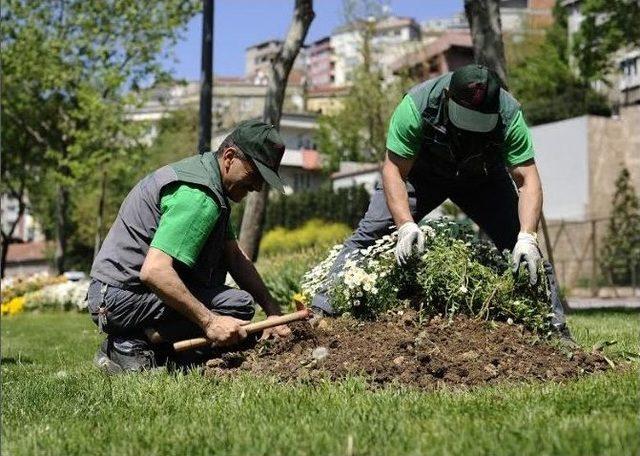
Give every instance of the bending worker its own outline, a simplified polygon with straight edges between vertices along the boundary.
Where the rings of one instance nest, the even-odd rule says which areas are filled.
[[[144,370],[160,364],[158,349],[144,337],[144,328],[164,328],[163,333],[180,334],[179,338],[205,336],[217,345],[231,345],[247,337],[241,325],[254,316],[254,299],[270,318],[281,313],[251,261],[239,247],[230,224],[230,201],[239,202],[251,191],[259,191],[265,182],[282,191],[283,185],[277,172],[284,150],[284,144],[275,127],[256,121],[247,121],[240,124],[223,142],[217,151],[196,155],[158,169],[137,183],[127,196],[92,266],[88,305],[93,320],[108,336],[99,348],[94,361],[99,367],[111,373]],[[289,330],[285,325],[267,330],[267,334],[287,335]],[[223,285],[228,271],[242,290]]]
[[[403,265],[414,252],[422,252],[424,248],[424,234],[416,223],[449,198],[469,216],[492,240],[499,250],[512,250],[515,268],[524,260],[531,284],[537,283],[537,265],[542,259],[536,236],[542,205],[542,188],[534,157],[532,139],[518,102],[502,87],[496,74],[484,66],[473,64],[417,85],[410,90],[397,107],[391,118],[387,139],[387,151],[382,170],[382,189],[379,185],[372,196],[369,207],[354,234],[346,241],[331,270],[331,277],[341,270],[349,253],[372,245],[376,240],[398,228],[398,240],[395,252],[398,262]],[[554,326],[562,335],[569,336],[554,274],[550,264],[545,262],[546,279],[550,285]],[[318,293],[311,305],[327,313],[333,312],[327,293]]]

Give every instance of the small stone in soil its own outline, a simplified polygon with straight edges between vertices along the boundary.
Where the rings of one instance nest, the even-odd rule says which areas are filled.
[[[312,357],[317,361],[322,361],[328,356],[329,352],[327,348],[322,346],[320,347],[316,347],[312,352]]]

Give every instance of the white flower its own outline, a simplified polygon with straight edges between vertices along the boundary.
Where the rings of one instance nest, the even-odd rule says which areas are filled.
[[[460,292],[464,294],[468,292],[468,290],[466,286],[462,285],[459,289]]]

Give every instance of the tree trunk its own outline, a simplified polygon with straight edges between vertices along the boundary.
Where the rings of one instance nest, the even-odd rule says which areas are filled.
[[[101,188],[99,201],[98,212],[96,219],[96,231],[94,247],[94,260],[97,255],[100,249],[102,240],[102,228],[104,217],[104,210],[106,195],[106,188],[107,174],[106,169],[103,169],[101,183]]]
[[[274,125],[279,130],[285,91],[289,74],[294,62],[305,39],[310,25],[315,15],[313,8],[313,0],[296,0],[294,9],[293,18],[286,38],[281,50],[276,57],[271,67],[263,117],[264,121]],[[269,189],[266,183],[261,192],[251,192],[247,198],[241,225],[239,243],[244,252],[254,261],[257,259],[259,243],[261,238],[267,206]]]
[[[503,87],[507,87],[506,83],[507,77],[506,62],[502,38],[499,0],[464,0],[465,12],[470,26],[474,51],[475,61],[492,69],[496,72],[501,80]]]
[[[201,154],[211,149],[212,111],[212,91],[213,57],[213,48],[214,6],[214,0],[203,0],[203,16],[201,66],[201,81],[200,98],[199,121],[199,144],[198,149]]]
[[[70,200],[69,189],[65,186],[61,184],[58,188],[58,195],[56,215],[56,223],[57,239],[55,260],[58,273],[61,274],[65,272],[65,266],[67,246],[67,228],[68,220],[69,198]]]
[[[15,221],[12,222],[8,232],[4,232],[4,230],[0,230],[2,241],[0,256],[0,278],[4,278],[5,275],[6,261],[9,245],[13,242],[13,235],[18,224],[23,216],[26,209],[25,198],[24,193],[25,183],[22,181],[19,191],[10,193],[10,195],[18,200],[18,213]]]

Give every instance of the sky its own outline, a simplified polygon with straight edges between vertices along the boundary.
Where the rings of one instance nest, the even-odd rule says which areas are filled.
[[[215,0],[214,31],[214,73],[219,76],[240,76],[244,74],[244,55],[246,47],[271,39],[284,39],[291,19],[294,0]],[[173,56],[164,60],[164,68],[172,71],[175,79],[198,80],[200,73],[200,57],[202,22],[202,15],[198,15],[190,21],[182,37],[173,49]],[[414,17],[418,22],[428,19],[445,18],[463,10],[463,0],[390,0],[391,14]],[[306,44],[323,37],[330,35],[332,30],[343,23],[342,14],[342,0],[314,0],[315,17],[308,32]]]

